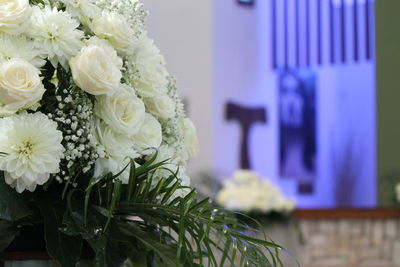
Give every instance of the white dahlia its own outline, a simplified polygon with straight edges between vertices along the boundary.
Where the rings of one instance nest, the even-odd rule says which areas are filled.
[[[33,114],[24,113],[20,115],[16,115],[0,119],[0,151],[7,154],[0,157],[0,170],[4,171],[6,183],[15,188],[17,192],[21,193],[25,190],[34,191],[37,185],[42,185],[48,181],[51,174],[58,173],[60,161],[63,156],[64,148],[61,144],[62,139],[62,135],[61,131],[57,130],[57,124],[42,113],[38,112]]]
[[[57,10],[56,8],[51,9],[47,6],[43,9],[41,9],[37,6],[35,6],[32,13],[30,26],[29,30],[29,34],[34,38],[36,45],[46,57],[47,56],[51,63],[55,66],[59,63],[65,68],[69,67],[67,63],[72,56],[76,55],[83,45],[82,39],[84,35],[82,31],[78,30],[79,22],[72,18],[70,14],[66,12]]]
[[[0,61],[8,60],[11,58],[17,58],[22,59],[30,63],[36,67],[40,68],[45,64],[45,60],[40,56],[40,51],[35,47],[34,42],[25,36],[19,35],[0,34]]]

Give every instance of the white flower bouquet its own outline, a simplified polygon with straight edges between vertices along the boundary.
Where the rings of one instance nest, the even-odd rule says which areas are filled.
[[[79,259],[83,242],[87,242],[95,253],[95,266],[119,266],[130,261],[136,266],[203,266],[204,261],[213,266],[220,266],[235,260],[231,253],[240,252],[244,262],[254,266],[269,266],[270,259],[263,254],[261,247],[278,248],[275,244],[249,237],[242,232],[247,229],[226,211],[219,210],[207,199],[198,201],[186,173],[186,161],[198,151],[194,124],[185,116],[183,106],[177,94],[175,83],[166,70],[164,59],[144,29],[144,21],[147,14],[139,0],[3,0],[0,5],[0,250],[4,250],[25,225],[43,225],[48,254],[62,266],[74,266]],[[218,263],[213,250],[225,251],[225,257]],[[212,237],[220,233],[222,242],[216,243]]]
[[[217,203],[228,209],[246,213],[269,214],[273,213],[278,214],[289,214],[295,209],[295,203],[291,200],[285,197],[279,189],[279,188],[266,179],[261,177],[255,172],[247,170],[239,170],[234,173],[232,179],[225,180],[222,188],[217,195]]]

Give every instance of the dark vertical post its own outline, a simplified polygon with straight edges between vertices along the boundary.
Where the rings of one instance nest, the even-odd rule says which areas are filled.
[[[272,38],[272,65],[273,69],[276,69],[277,67],[277,13],[276,0],[271,0],[271,17],[272,21],[271,25],[272,29],[271,28]]]
[[[321,0],[317,0],[317,42],[318,64],[321,65],[322,63],[322,13]]]
[[[300,65],[300,21],[299,0],[295,0],[295,43],[296,49],[295,47],[296,53],[296,66],[299,67]]]
[[[306,28],[306,65],[309,66],[311,61],[310,58],[310,0],[305,0],[306,2],[306,26],[305,24]]]
[[[329,0],[329,10],[330,28],[330,60],[333,65],[335,62],[335,39],[334,41],[335,35],[335,24],[334,11],[333,0]]]
[[[359,48],[358,50],[359,44],[359,39],[358,34],[359,36],[358,25],[358,0],[353,0],[353,44],[354,60],[357,62],[359,59]]]
[[[366,0],[365,7],[365,27],[366,45],[366,59],[369,60],[371,59],[371,48],[370,41],[371,43],[370,30],[371,26],[370,25],[371,22],[370,17],[370,5],[369,0]]]
[[[288,37],[289,39],[288,32],[288,0],[284,0],[284,62],[285,70],[287,70],[289,66],[289,50],[288,52],[289,46],[289,42]]]
[[[345,63],[346,61],[346,13],[345,15],[346,11],[345,0],[341,0],[340,14],[341,32],[341,59],[342,63]]]

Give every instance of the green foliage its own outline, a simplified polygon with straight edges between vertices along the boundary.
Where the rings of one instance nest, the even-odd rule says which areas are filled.
[[[26,200],[19,194],[15,190],[5,183],[4,177],[4,173],[0,172],[0,219],[10,221],[16,221],[29,215],[33,212],[28,208]]]
[[[82,240],[82,236],[73,236],[67,235],[59,231],[59,227],[62,223],[63,216],[64,212],[64,208],[56,204],[54,205],[49,205],[52,201],[52,199],[40,199],[36,201],[36,202],[43,216],[44,220],[45,238],[49,255],[58,261],[62,266],[69,267],[74,267],[78,261],[81,254]]]
[[[6,249],[10,244],[11,243],[18,232],[18,230],[14,223],[9,221],[4,220],[0,220],[0,251],[2,251]]]
[[[164,166],[165,162],[155,163],[157,152],[150,160],[138,162],[132,161],[126,168],[130,169],[129,184],[122,184],[117,175],[108,174],[100,178],[80,177],[78,186],[67,188],[63,200],[60,187],[54,183],[45,190],[29,195],[30,204],[37,206],[44,224],[48,253],[64,267],[75,266],[79,258],[83,239],[87,241],[95,253],[94,265],[99,267],[114,266],[253,266],[281,266],[279,258],[279,246],[267,240],[260,240],[249,236],[254,230],[239,221],[233,213],[217,208],[209,199],[197,200],[197,194],[195,190],[190,191],[181,185],[174,172],[169,171],[167,177],[155,180],[153,173]],[[24,208],[24,203],[18,200],[19,210],[26,211],[16,218],[29,215],[29,209]],[[189,193],[180,198],[177,193],[185,189]],[[7,206],[3,203],[0,208]],[[6,192],[6,188],[0,188]],[[18,195],[13,196],[18,199]]]

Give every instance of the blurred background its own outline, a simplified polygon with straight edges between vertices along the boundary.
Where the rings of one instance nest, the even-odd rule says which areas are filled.
[[[177,78],[181,95],[185,100],[188,114],[195,122],[199,136],[200,152],[189,164],[193,183],[205,195],[215,198],[221,206],[255,215],[265,222],[266,231],[277,241],[282,243],[303,267],[341,266],[400,266],[400,164],[400,118],[400,33],[397,28],[400,23],[400,1],[396,0],[178,0],[145,0],[145,6],[151,12],[147,22],[149,34],[155,39],[166,59],[170,73]],[[290,256],[285,256],[285,266],[298,266]],[[243,169],[254,172],[237,172]]]

